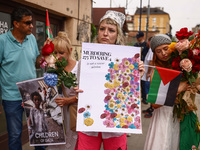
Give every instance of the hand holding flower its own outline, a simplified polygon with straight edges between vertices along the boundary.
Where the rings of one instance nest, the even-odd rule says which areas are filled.
[[[182,81],[184,82],[180,82],[178,89],[177,95],[178,94],[179,94],[184,91],[189,91],[191,89],[191,85],[188,84],[188,81]]]
[[[179,53],[180,56],[182,52],[186,50],[190,47],[190,41],[189,43],[188,39],[182,39],[184,40],[180,40],[177,44],[176,42],[175,47]]]

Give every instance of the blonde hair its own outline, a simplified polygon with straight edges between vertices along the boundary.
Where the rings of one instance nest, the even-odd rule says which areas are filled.
[[[117,38],[115,44],[118,45],[125,45],[124,35],[123,34],[122,30],[117,22],[110,18],[105,18],[107,19],[102,20],[99,25],[100,26],[102,22],[106,21],[104,22],[107,24],[116,25],[117,29]],[[98,37],[97,35],[93,41],[95,43],[99,43],[98,38]]]
[[[64,52],[68,54],[70,57],[71,53],[71,48],[72,48],[70,39],[69,38],[67,33],[63,31],[58,32],[58,35],[54,38],[53,42],[54,46],[54,50],[57,50],[59,52]]]

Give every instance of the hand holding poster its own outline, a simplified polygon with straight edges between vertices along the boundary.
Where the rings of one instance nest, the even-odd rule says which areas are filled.
[[[103,44],[95,44],[83,43],[82,48],[81,70],[80,77],[80,83],[79,88],[85,92],[79,94],[78,108],[77,121],[77,131],[86,131],[109,132],[136,133],[142,133],[141,126],[141,119],[140,88],[140,77],[138,69],[138,64],[140,60],[140,48],[128,46],[111,45]]]
[[[58,95],[57,88],[58,87],[53,87],[47,86],[44,82],[43,78],[36,78],[38,79],[34,79],[21,82],[18,82],[17,85],[21,95],[24,106],[27,122],[29,134],[30,146],[52,145],[66,144],[65,143],[65,135],[63,127],[63,121],[61,113],[61,108],[56,104],[54,100],[57,96]]]

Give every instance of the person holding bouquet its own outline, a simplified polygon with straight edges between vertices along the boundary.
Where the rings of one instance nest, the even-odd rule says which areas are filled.
[[[103,143],[104,150],[116,150],[118,149],[123,150],[127,150],[127,139],[126,134],[122,133],[118,133],[98,132],[78,132],[78,136],[77,143],[75,149],[76,150],[100,150],[102,141]],[[125,15],[121,13],[116,11],[112,11],[108,10],[104,16],[100,19],[100,23],[98,33],[98,35],[94,41],[95,43],[108,44],[124,45],[124,39],[122,29],[125,19]],[[142,76],[144,73],[144,66],[142,62],[140,62],[138,67]],[[82,90],[78,89],[78,86],[76,89],[77,92],[83,92]]]
[[[159,105],[157,104],[150,104],[154,107],[154,112],[149,126],[144,147],[144,150],[178,150],[179,148],[180,125],[178,121],[178,119],[173,117],[173,107]],[[171,41],[170,37],[164,34],[159,34],[151,38],[151,40],[150,45],[153,52],[153,56],[152,65],[165,68],[171,68],[171,66],[168,62],[170,54],[169,48],[168,48],[171,43]],[[185,91],[190,89],[190,85],[187,84],[187,82],[181,82],[178,89],[178,93]],[[154,71],[153,73],[152,71],[151,78],[152,79]]]
[[[187,84],[192,87],[187,91],[179,92],[175,102],[174,111],[174,116],[178,118],[180,122],[180,150],[186,150],[191,149],[193,145],[197,147],[199,146],[200,140],[200,126],[198,118],[196,112],[198,108],[195,104],[196,97],[196,93],[200,93],[200,78],[199,74],[200,68],[200,30],[199,32],[192,41],[188,41],[189,37],[194,33],[185,28],[183,28],[176,32],[176,36],[179,41],[176,43],[172,43],[170,46],[171,55],[170,62],[172,65],[172,69],[182,71],[182,76],[181,80],[187,82]]]
[[[69,106],[72,105],[77,105],[78,97],[77,98],[78,95],[74,89],[73,88],[72,86],[71,88],[65,87],[63,84],[61,91],[63,92],[64,96],[65,97],[59,97],[55,98],[55,102],[56,102],[58,106],[63,107],[63,112],[64,124],[66,135],[66,144],[64,145],[54,145],[48,146],[48,150],[61,150],[59,149],[66,150],[74,150],[77,138],[77,132],[71,130],[70,127],[70,119]],[[54,39],[52,43],[50,38],[48,38],[44,45],[49,44],[53,45],[54,55],[55,56],[57,60],[61,62],[63,58],[68,62],[68,63],[64,69],[65,71],[74,73],[78,78],[79,70],[79,62],[73,59],[72,59],[71,55],[72,53],[72,49],[71,42],[66,32],[62,32],[60,31],[56,37]],[[53,61],[49,60],[48,56],[44,59],[46,59],[48,66],[51,62],[55,63],[55,61]],[[45,53],[45,47],[42,51]],[[52,60],[53,59],[55,58],[53,57],[50,56]],[[46,52],[48,50],[47,48]]]

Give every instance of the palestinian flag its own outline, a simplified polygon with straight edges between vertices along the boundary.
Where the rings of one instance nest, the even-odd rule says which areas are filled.
[[[179,71],[163,68],[159,67],[155,67],[154,75],[153,76],[150,87],[148,97],[147,102],[152,103],[169,106],[173,106],[177,93],[178,87],[180,82],[181,76],[182,73]]]
[[[49,19],[48,10],[46,10],[46,32],[49,39],[50,37],[53,41],[53,35],[51,30],[50,25]]]

